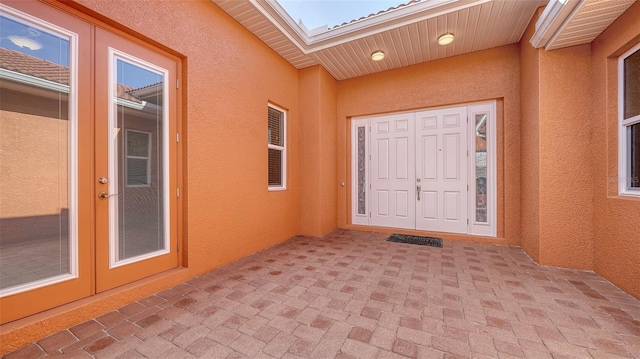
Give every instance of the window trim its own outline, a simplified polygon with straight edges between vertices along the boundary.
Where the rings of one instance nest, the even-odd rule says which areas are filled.
[[[624,60],[640,50],[640,42],[618,58],[618,145],[618,177],[617,179],[620,196],[640,197],[640,188],[630,188],[630,152],[629,133],[628,129],[633,125],[640,124],[640,115],[625,119],[624,114],[624,87],[625,83]]]
[[[281,177],[282,181],[281,185],[268,185],[268,191],[282,191],[287,190],[287,111],[280,107],[270,103],[268,105],[268,109],[270,108],[278,111],[282,113],[282,136],[283,146],[279,146],[268,143],[267,145],[268,149],[271,149],[281,151],[282,155],[281,168]],[[267,163],[267,178],[269,175],[269,163]]]
[[[125,159],[126,161],[124,170],[125,170],[126,182],[125,184],[127,188],[151,187],[151,158],[152,136],[151,132],[139,130],[129,129],[125,129]],[[147,157],[129,155],[129,150],[128,139],[131,132],[146,134],[148,139],[147,146]],[[129,169],[128,165],[130,159],[146,160],[146,183],[142,184],[129,184]]]

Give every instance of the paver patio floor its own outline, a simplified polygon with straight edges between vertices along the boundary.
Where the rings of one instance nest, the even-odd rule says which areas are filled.
[[[8,355],[5,359],[46,357],[101,358],[579,358],[640,358],[640,302],[594,273],[539,266],[517,247],[445,241],[443,248],[438,248],[386,242],[386,234],[337,230],[321,238],[298,237],[94,319],[55,334]]]

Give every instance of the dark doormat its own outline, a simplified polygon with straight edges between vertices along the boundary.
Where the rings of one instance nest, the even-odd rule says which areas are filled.
[[[441,238],[418,236],[407,235],[399,234],[393,234],[386,240],[392,242],[403,243],[421,245],[442,248],[443,246]]]

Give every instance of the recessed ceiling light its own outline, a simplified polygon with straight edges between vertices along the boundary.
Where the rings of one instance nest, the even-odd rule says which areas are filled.
[[[454,35],[450,33],[445,33],[447,34],[441,35],[438,39],[438,44],[441,45],[446,45],[451,44],[454,40]]]
[[[371,55],[371,59],[374,61],[380,61],[384,59],[385,55],[382,51],[379,50],[374,52]]]
[[[37,41],[27,37],[21,36],[12,35],[7,38],[14,44],[22,48],[26,48],[30,50],[38,50],[42,48],[44,46],[38,42]]]

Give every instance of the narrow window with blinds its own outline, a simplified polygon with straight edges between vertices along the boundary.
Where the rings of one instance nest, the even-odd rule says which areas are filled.
[[[286,137],[286,115],[285,111],[270,104],[268,107],[268,186],[269,190],[282,190],[286,189],[286,145],[285,141]]]

